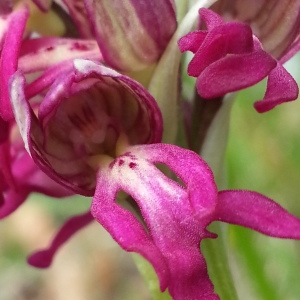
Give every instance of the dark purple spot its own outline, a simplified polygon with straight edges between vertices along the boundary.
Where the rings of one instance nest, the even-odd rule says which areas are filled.
[[[89,47],[87,45],[81,44],[77,42],[75,42],[70,49],[70,50],[74,50],[75,49],[79,51],[84,51],[89,50]]]
[[[138,165],[136,163],[132,162],[130,162],[129,165],[130,168],[132,169],[136,167]]]
[[[54,47],[52,46],[50,46],[46,48],[46,51],[50,51],[54,50]]]
[[[124,164],[124,160],[121,159],[118,161],[118,165],[121,166]]]
[[[136,157],[132,154],[130,153],[132,152],[126,152],[122,155],[129,158],[132,160],[136,160]]]

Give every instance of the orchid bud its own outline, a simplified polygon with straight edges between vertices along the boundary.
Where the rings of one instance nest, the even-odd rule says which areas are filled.
[[[105,61],[111,66],[119,70],[128,71],[140,70],[157,62],[164,51],[168,43],[176,28],[176,18],[173,1],[169,0],[141,1],[137,0],[115,1],[107,0],[101,1],[89,0],[85,0],[88,16],[92,20],[92,24],[96,38]]]

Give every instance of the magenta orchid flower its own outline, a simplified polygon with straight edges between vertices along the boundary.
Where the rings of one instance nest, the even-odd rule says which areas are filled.
[[[133,80],[101,65],[85,60],[76,60],[53,81],[44,79],[44,75],[25,87],[25,80],[19,71],[13,78],[11,90],[16,119],[27,149],[35,162],[54,179],[59,180],[62,184],[83,195],[92,196],[95,188],[96,169],[93,164],[93,159],[100,155],[115,155],[117,143],[124,135],[130,144],[160,142],[162,129],[161,124],[161,116],[155,101],[145,89]],[[36,96],[33,91],[39,94],[45,89],[49,88],[49,83],[51,86],[41,103],[38,110],[38,117],[36,116],[25,95],[32,97]],[[57,75],[56,68],[51,70]],[[48,73],[49,77],[53,79],[52,75]]]
[[[208,231],[207,226],[216,221],[243,226],[273,237],[300,240],[300,221],[272,200],[256,192],[244,190],[230,190],[218,191],[212,171],[205,161],[194,152],[169,144],[162,144],[163,124],[161,112],[156,101],[142,85],[133,79],[112,69],[134,74],[135,78],[146,71],[155,72],[169,65],[177,82],[177,67],[172,68],[172,63],[179,65],[179,53],[175,41],[185,27],[185,21],[176,32],[175,0],[158,1],[56,0],[54,5],[61,5],[71,27],[77,26],[76,35],[84,39],[48,37],[31,38],[25,29],[28,24],[29,12],[26,7],[12,12],[12,0],[0,3],[0,166],[0,219],[6,217],[18,208],[32,191],[59,198],[75,194],[93,197],[90,210],[67,219],[48,247],[34,253],[27,260],[33,267],[48,268],[59,248],[78,231],[95,220],[103,226],[124,250],[140,254],[152,264],[158,276],[161,291],[168,290],[174,300],[220,299],[208,275],[205,259],[200,249],[201,240],[218,238],[216,234]],[[180,50],[193,52],[194,56],[188,67],[188,74],[197,78],[196,87],[202,98],[211,99],[248,87],[268,76],[268,86],[263,100],[256,102],[255,107],[259,112],[267,111],[279,104],[296,99],[298,92],[297,85],[289,73],[283,68],[282,63],[292,56],[299,45],[298,1],[294,0],[283,6],[272,0],[260,6],[263,17],[258,17],[256,7],[246,0],[251,10],[246,13],[243,0],[221,0],[212,7],[215,12],[203,8],[199,12],[203,27],[179,39]],[[279,16],[284,7],[290,12],[295,9],[288,22],[286,16],[263,19],[270,4]],[[27,0],[34,2],[42,12],[51,10],[52,0]],[[154,81],[150,80],[149,91],[165,87],[157,73]],[[171,40],[177,53],[166,51]],[[281,38],[271,39],[274,26]],[[217,12],[227,14],[230,21],[226,22]],[[169,94],[177,101],[177,85],[174,93]],[[166,62],[154,69],[159,60]],[[176,121],[167,124],[177,126]]]
[[[7,27],[2,27],[4,35],[2,41],[3,48],[1,52],[1,68],[0,72],[2,80],[0,97],[1,101],[0,110],[1,113],[0,122],[1,131],[0,136],[0,163],[1,167],[0,174],[1,181],[0,188],[1,193],[0,198],[0,219],[5,218],[17,209],[27,198],[30,193],[35,192],[58,198],[69,196],[73,194],[70,190],[68,190],[51,179],[37,167],[25,149],[24,144],[14,122],[7,87],[10,75],[16,71],[18,62],[18,54],[20,50],[23,31],[28,11],[24,9],[3,17],[7,22]],[[20,65],[27,71],[35,71],[43,69],[39,61],[35,60],[35,70],[30,63],[30,58]],[[15,31],[12,31],[12,25],[16,25]],[[36,53],[42,53],[41,49],[37,49]],[[12,52],[8,45],[16,50]],[[26,52],[26,46],[23,50]],[[45,61],[42,66],[45,67]]]
[[[23,40],[23,36],[28,15],[28,10],[24,8],[0,17],[0,22],[0,60],[1,64],[0,75],[1,79],[0,94],[0,125],[1,129],[0,140],[0,163],[1,167],[0,174],[1,182],[0,189],[1,193],[0,208],[0,219],[6,217],[16,210],[27,198],[30,193],[35,192],[58,198],[69,196],[74,193],[54,181],[41,171],[31,158],[24,147],[24,144],[18,131],[15,123],[8,92],[8,82],[10,77],[18,68],[27,74],[46,70],[55,76],[57,71],[67,67],[72,58],[79,57],[88,57],[101,60],[101,55],[95,41],[87,40],[79,40],[52,38],[44,38],[29,40],[27,39]],[[34,105],[36,110],[38,106],[37,98]],[[64,63],[60,63],[63,59]],[[44,78],[42,74],[41,79]]]
[[[58,73],[58,67],[50,68],[39,78],[25,87],[25,79],[19,70],[15,75],[12,82],[12,99],[18,125],[22,128],[21,133],[27,149],[35,162],[50,176],[63,185],[78,193],[90,196],[94,194],[96,183],[96,175],[98,168],[98,159],[116,155],[125,140],[133,144],[159,142],[162,134],[162,125],[161,115],[155,101],[142,86],[130,78],[105,67],[86,60],[76,60],[73,65],[63,63],[59,65],[60,76],[53,80]],[[58,234],[49,250],[40,261],[37,255],[29,261],[33,264],[46,267],[50,264],[54,253],[65,241],[69,237],[92,220],[91,214],[87,213],[74,217],[67,221]],[[34,97],[40,94],[49,89],[38,109],[38,118],[24,95]]]
[[[278,60],[269,53],[265,51],[258,38],[254,35],[250,26],[244,23],[233,21],[227,23],[217,14],[210,10],[202,8],[199,12],[201,21],[204,21],[207,29],[192,32],[183,37],[179,41],[179,47],[181,51],[191,51],[195,54],[188,66],[188,73],[190,76],[197,77],[196,88],[201,97],[205,99],[211,99],[223,96],[228,93],[240,90],[253,85],[257,83],[268,75],[268,80],[267,89],[263,99],[253,104],[258,112],[265,112],[284,102],[291,101],[297,99],[298,93],[298,88],[297,84],[293,78],[285,69]]]
[[[142,86],[133,80],[101,65],[87,60],[75,60],[71,68],[65,71],[49,86],[36,115],[26,96],[30,87],[42,83],[38,80],[27,86],[21,71],[12,76],[10,88],[11,99],[15,117],[26,147],[35,162],[47,174],[61,184],[78,193],[85,195],[93,195],[91,211],[72,218],[66,222],[52,242],[49,248],[35,253],[28,259],[31,264],[40,267],[49,266],[57,250],[70,236],[95,219],[101,224],[126,251],[137,252],[151,262],[159,277],[161,291],[168,289],[174,300],[207,299],[219,299],[208,276],[205,259],[200,251],[200,244],[203,239],[217,237],[205,229],[212,221],[219,221],[244,226],[274,237],[300,239],[300,221],[271,200],[258,193],[247,191],[218,191],[210,168],[196,153],[169,144],[159,144],[162,132],[162,119],[154,99]],[[115,201],[118,195],[122,190],[135,201],[142,221]],[[157,164],[163,164],[170,168],[182,182],[182,185],[168,177],[158,169]]]
[[[205,229],[213,221],[220,221],[244,226],[274,237],[300,239],[300,220],[292,216],[273,201],[258,193],[247,191],[222,191],[218,193],[212,173],[206,163],[195,153],[172,145],[156,144],[157,145],[134,146],[99,171],[96,190],[91,211],[96,220],[105,227],[124,249],[136,252],[148,259],[153,265],[159,277],[161,289],[167,288],[175,300],[206,299],[220,299],[213,291],[213,287],[208,277],[204,258],[199,249],[200,242],[206,238],[212,238],[217,237]],[[146,224],[146,228],[132,215],[115,202],[116,194],[120,191],[124,191],[136,201]],[[183,186],[167,177],[157,168],[155,164],[165,164],[183,181]]]
[[[216,235],[207,231],[206,227],[213,221],[220,221],[247,227],[267,235],[282,238],[300,239],[300,220],[294,217],[274,202],[260,194],[248,191],[222,191],[218,193],[212,173],[207,164],[195,153],[172,145],[162,144],[146,145],[127,147],[125,152],[112,161],[102,161],[97,174],[97,184],[91,210],[93,216],[113,237],[125,250],[139,253],[152,263],[160,280],[160,287],[163,292],[167,287],[174,300],[205,299],[220,299],[214,292],[213,286],[208,276],[205,259],[200,251],[200,242],[206,238],[215,238]],[[69,220],[57,235],[48,249],[34,253],[29,259],[30,264],[40,267],[48,267],[56,251],[73,233],[90,223],[92,219],[89,212]],[[135,200],[140,210],[145,223],[141,223],[131,212],[116,203],[116,195],[123,190]],[[183,182],[183,186],[167,177],[155,165],[159,163],[166,164]]]

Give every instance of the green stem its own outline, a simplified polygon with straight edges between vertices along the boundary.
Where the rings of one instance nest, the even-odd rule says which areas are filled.
[[[229,264],[226,246],[225,247],[226,224],[222,224],[218,222],[213,224],[209,227],[210,231],[214,232],[218,234],[218,238],[213,240],[211,239],[206,239],[202,241],[201,246],[201,250],[205,258],[207,263],[209,276],[213,283],[215,288],[215,292],[219,295],[222,300],[237,300],[238,298],[234,284]]]
[[[224,174],[224,158],[227,145],[231,107],[234,99],[233,95],[229,95],[223,99],[205,100],[195,96],[194,113],[192,123],[192,127],[196,138],[193,142],[194,151],[195,149],[209,165],[214,173],[216,181],[219,187],[225,185]],[[238,299],[228,259],[227,236],[227,225],[218,222],[211,225],[209,229],[218,234],[218,238],[214,240],[205,240],[200,244],[207,263],[209,275],[214,284],[216,293],[218,293],[222,300],[234,300]]]
[[[153,300],[172,300],[172,298],[170,295],[167,290],[163,293],[160,291],[158,278],[152,266],[149,262],[139,255],[134,253],[133,252],[132,256],[135,263],[140,273],[143,277],[152,296]]]

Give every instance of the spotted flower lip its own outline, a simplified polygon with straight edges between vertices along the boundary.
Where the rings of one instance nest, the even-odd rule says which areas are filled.
[[[240,90],[255,84],[268,76],[267,89],[263,99],[254,104],[255,109],[259,112],[265,112],[282,103],[297,99],[298,93],[298,88],[297,84],[293,78],[276,59],[264,50],[259,40],[253,34],[250,26],[244,23],[238,22],[230,22],[226,23],[219,15],[208,9],[203,8],[199,10],[200,19],[206,23],[207,30],[199,30],[188,34],[180,39],[178,43],[181,51],[191,51],[195,54],[188,66],[188,74],[197,78],[196,87],[199,94],[205,99],[211,99],[223,96],[228,93]]]
[[[212,221],[219,221],[244,226],[273,237],[295,239],[300,240],[300,220],[290,214],[272,200],[258,193],[244,190],[227,190],[218,192],[212,172],[206,163],[194,152],[168,144],[133,145],[127,147],[124,152],[113,160],[103,163],[97,174],[97,184],[91,207],[91,214],[112,236],[126,251],[138,253],[151,262],[159,278],[161,290],[168,289],[174,300],[207,299],[215,300],[220,298],[214,291],[213,285],[208,276],[205,259],[200,250],[200,244],[203,239],[210,238],[217,238],[216,234],[209,232],[206,228]],[[66,222],[52,242],[49,248],[34,253],[29,259],[29,263],[38,267],[48,267],[52,260],[58,248],[75,232],[90,223],[92,219],[88,212]],[[130,212],[115,201],[120,190],[131,196],[138,206],[145,223],[143,224]],[[168,177],[157,168],[157,164],[163,164],[169,167],[177,176],[181,180],[181,184]]]
[[[141,85],[128,77],[120,74],[113,70],[91,61],[78,59],[67,69],[49,86],[43,86],[44,90],[49,88],[48,93],[42,98],[37,117],[28,102],[24,76],[19,71],[12,78],[10,87],[12,104],[18,126],[26,148],[34,160],[49,176],[78,193],[89,196],[94,194],[97,166],[93,167],[93,161],[99,156],[115,156],[117,142],[124,134],[130,144],[139,144],[157,142],[161,141],[162,129],[161,115],[154,99]],[[37,80],[28,86],[32,90],[41,90],[33,86],[42,84],[48,80]],[[31,97],[36,96],[31,93]]]
[[[174,300],[207,299],[220,299],[213,291],[213,286],[208,277],[205,260],[199,249],[200,242],[206,238],[216,238],[215,234],[208,232],[206,228],[212,221],[220,221],[243,226],[274,237],[300,239],[300,220],[291,215],[277,204],[263,195],[249,191],[238,191],[230,190],[218,192],[210,167],[195,153],[169,144],[155,144],[151,145],[132,146],[127,152],[117,158],[106,168],[101,169],[98,174],[97,186],[91,209],[93,217],[108,230],[114,238],[125,250],[137,252],[149,260],[153,265],[159,277],[162,291],[167,287]],[[137,203],[147,227],[147,230],[127,211],[115,203],[115,196],[121,190],[130,195]],[[159,163],[167,165],[181,180],[183,185],[177,183],[164,175],[155,165]]]
[[[167,0],[163,1],[157,0],[147,2],[136,0],[114,1],[106,0],[102,1],[88,0],[84,0],[88,14],[88,16],[92,23],[92,27],[95,33],[96,38],[105,61],[112,67],[118,70],[127,71],[132,71],[144,68],[154,63],[156,63],[164,51],[177,26],[173,0]]]

